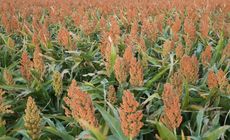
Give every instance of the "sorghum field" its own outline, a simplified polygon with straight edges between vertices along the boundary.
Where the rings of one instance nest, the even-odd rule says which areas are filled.
[[[147,140],[230,140],[230,0],[0,0],[0,140]]]

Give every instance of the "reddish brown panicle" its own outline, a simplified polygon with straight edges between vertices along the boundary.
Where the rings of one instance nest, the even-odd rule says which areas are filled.
[[[76,121],[80,121],[79,123],[83,129],[87,129],[86,126],[79,120],[83,120],[86,121],[89,125],[94,127],[98,127],[98,123],[95,116],[94,111],[94,109],[90,95],[88,93],[81,91],[81,90],[77,85],[75,80],[72,80],[72,82],[68,90],[67,98],[66,96],[64,99],[64,101],[67,105],[69,109],[65,108],[65,113],[72,116]]]
[[[143,86],[144,80],[143,81],[144,77],[143,70],[142,66],[140,62],[136,60],[137,59],[133,57],[131,60],[130,67],[130,72],[129,70],[130,76],[130,84],[135,87],[139,87]]]
[[[109,102],[112,104],[115,104],[117,100],[116,93],[116,91],[113,85],[110,85],[108,89],[108,97],[107,97]]]
[[[179,44],[176,48],[175,50],[176,54],[176,58],[179,59],[181,59],[183,57],[184,53],[184,49],[182,45],[183,44]]]
[[[15,84],[12,74],[6,69],[4,69],[3,73],[3,77],[5,82],[7,85],[11,85],[11,86]]]
[[[117,44],[120,38],[120,31],[121,33],[119,25],[115,17],[113,17],[109,20],[111,20],[110,23],[111,21],[110,34],[110,35],[115,45],[116,44]]]
[[[184,22],[184,30],[185,32],[189,37],[190,38],[193,40],[195,38],[196,34],[196,29],[194,24],[193,21],[187,18],[186,18]]]
[[[218,69],[217,75],[216,73],[218,84],[219,84],[219,88],[220,90],[225,91],[227,88],[228,84],[228,80],[223,70],[221,68],[219,71]]]
[[[139,134],[140,130],[143,125],[143,123],[141,122],[143,115],[141,110],[138,110],[139,104],[135,99],[131,92],[127,90],[125,90],[122,99],[122,103],[119,110],[121,125],[122,130],[124,134],[128,137],[129,137],[133,138]]]
[[[127,66],[128,71],[129,70],[132,57],[133,57],[133,51],[131,46],[127,46],[124,52],[123,57],[124,60]]]
[[[173,88],[174,86],[175,92],[175,93],[179,95],[179,97],[181,97],[183,90],[183,77],[180,72],[175,72],[172,76],[171,81]]]
[[[35,49],[33,56],[33,62],[35,70],[37,70],[41,76],[42,77],[45,71],[45,67],[42,56],[41,55],[41,51],[39,46],[37,45],[36,44]]]
[[[174,35],[178,33],[180,29],[181,25],[181,21],[179,17],[180,16],[176,16],[175,22],[173,23],[172,27],[172,31]]]
[[[218,82],[216,74],[215,75],[214,71],[210,70],[212,71],[209,71],[207,79],[207,84],[210,89],[217,88],[218,86]]]
[[[210,62],[212,57],[212,53],[211,46],[207,46],[205,50],[202,52],[201,57],[201,61],[204,66],[208,66]]]
[[[179,94],[176,94],[173,90],[173,86],[171,84],[167,83],[164,85],[164,89],[162,97],[164,105],[164,114],[162,115],[160,120],[169,128],[173,130],[179,127],[182,121],[181,111],[180,109],[180,105]]]
[[[186,55],[184,55],[180,61],[180,71],[185,79],[189,82],[193,83],[193,84],[198,80],[199,64],[198,60],[197,60],[196,56],[192,55],[194,56],[190,57]]]
[[[203,38],[206,38],[208,36],[209,30],[209,16],[210,15],[206,14],[202,16],[200,23],[200,31],[202,35]]]
[[[66,48],[68,48],[68,47],[70,44],[70,37],[69,33],[67,29],[63,27],[64,28],[61,28],[58,34],[58,40],[61,44],[62,45]]]
[[[164,42],[163,47],[162,54],[165,58],[168,54],[169,56],[169,53],[172,51],[173,47],[173,43],[169,40],[168,40]]]
[[[117,57],[115,63],[114,68],[115,74],[117,81],[121,84],[125,82],[126,82],[128,75],[127,66],[123,58],[119,57]]]
[[[30,81],[31,77],[31,72],[30,71],[33,66],[33,64],[31,60],[30,60],[28,55],[26,51],[23,51],[21,59],[21,63],[20,70],[22,76],[28,81]]]

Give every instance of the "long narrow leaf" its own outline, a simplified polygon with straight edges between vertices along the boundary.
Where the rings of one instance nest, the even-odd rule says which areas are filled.
[[[225,133],[226,130],[230,129],[230,126],[229,125],[225,125],[227,126],[224,126],[217,128],[212,131],[210,131],[204,134],[203,139],[206,140],[215,140],[219,139],[221,135]]]
[[[104,110],[101,106],[97,105],[96,106],[97,108],[105,120],[106,122],[109,126],[111,130],[115,137],[116,137],[121,140],[127,140],[127,137],[125,137],[122,131],[120,126],[120,122],[109,114],[108,112]]]
[[[157,122],[156,124],[158,132],[159,132],[160,136],[161,139],[164,140],[177,140],[176,136],[172,133],[174,132],[172,132],[160,122]]]

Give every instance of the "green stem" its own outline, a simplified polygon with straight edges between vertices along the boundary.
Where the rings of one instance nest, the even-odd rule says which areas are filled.
[[[182,108],[185,109],[189,104],[189,89],[187,80],[185,80],[184,84],[185,82],[185,96],[184,96]]]
[[[60,102],[60,97],[58,95],[57,98],[57,110],[59,113],[60,107],[60,103],[59,100]]]

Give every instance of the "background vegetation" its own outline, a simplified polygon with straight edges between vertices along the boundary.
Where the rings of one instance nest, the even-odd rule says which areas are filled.
[[[0,110],[0,140],[29,139],[38,139],[42,140],[55,139],[72,140],[76,139],[119,140],[133,139],[144,140],[156,139],[169,140],[185,140],[189,139],[198,140],[230,139],[230,86],[229,82],[230,76],[230,45],[229,41],[230,29],[230,2],[226,0],[103,0],[44,0],[40,1],[34,0],[0,0]]]

